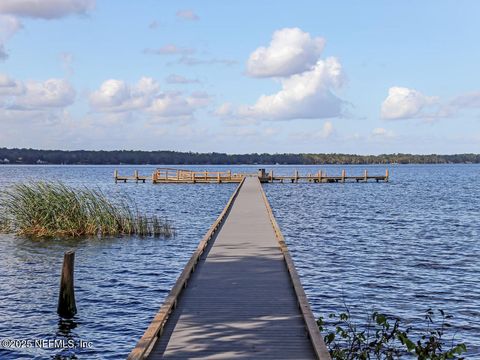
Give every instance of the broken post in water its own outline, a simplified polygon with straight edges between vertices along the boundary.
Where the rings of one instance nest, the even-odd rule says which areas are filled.
[[[72,318],[77,312],[74,290],[74,261],[75,253],[73,250],[65,252],[62,270],[60,286],[60,291],[57,312],[61,317],[66,318]]]

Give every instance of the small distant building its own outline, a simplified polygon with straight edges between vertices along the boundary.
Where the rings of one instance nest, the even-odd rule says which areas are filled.
[[[11,163],[9,162],[11,161],[7,158],[4,158],[2,161],[0,158],[0,163],[7,164]]]
[[[36,162],[36,164],[47,164],[47,162],[40,159],[39,158]]]

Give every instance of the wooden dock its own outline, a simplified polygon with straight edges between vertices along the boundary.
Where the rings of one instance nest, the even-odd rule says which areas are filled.
[[[342,183],[351,181],[360,182],[367,182],[371,180],[378,182],[380,181],[389,182],[389,171],[387,168],[384,175],[369,175],[366,169],[362,175],[348,176],[345,170],[342,170],[341,175],[328,175],[325,171],[319,170],[315,173],[311,173],[304,175],[299,174],[299,172],[295,170],[293,175],[289,176],[283,175],[274,175],[273,170],[268,173],[263,169],[259,169],[257,173],[233,173],[230,171],[195,171],[182,169],[166,168],[159,168],[154,171],[151,176],[139,176],[138,171],[135,170],[133,176],[123,176],[119,175],[117,170],[114,171],[114,177],[115,183],[132,181],[145,183],[148,180],[155,184],[168,183],[240,183],[244,177],[255,176],[263,183],[284,182],[298,183],[299,182],[322,183]]]
[[[293,263],[258,177],[244,176],[225,208],[202,240],[181,274],[164,303],[148,328],[128,357],[129,360],[147,359],[193,359],[331,359],[317,326]]]

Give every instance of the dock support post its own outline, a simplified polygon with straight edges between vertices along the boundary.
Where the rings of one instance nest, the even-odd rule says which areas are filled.
[[[134,177],[137,184],[138,182],[138,178],[139,178],[138,174],[138,170],[135,170],[134,173]]]
[[[217,182],[220,183],[221,183],[220,172],[217,172]]]
[[[77,312],[75,300],[74,287],[74,263],[75,251],[67,251],[64,255],[60,285],[60,289],[57,312],[61,317],[66,318],[72,318]]]
[[[118,179],[118,171],[116,168],[114,171],[114,175],[115,183],[117,183]]]
[[[366,169],[364,172],[364,181],[367,182],[368,180],[368,172]]]
[[[342,170],[342,182],[344,183],[345,182],[346,172],[345,170]]]
[[[195,173],[193,170],[191,173],[191,179],[192,183],[195,183]]]
[[[385,175],[385,181],[388,182],[389,180],[389,171],[387,167]]]
[[[295,169],[295,182],[299,183],[298,182],[299,174],[297,169],[296,171]]]
[[[269,175],[269,181],[273,183],[273,170],[270,170]]]

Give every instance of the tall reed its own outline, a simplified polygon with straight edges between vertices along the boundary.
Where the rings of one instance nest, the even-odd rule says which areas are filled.
[[[40,182],[17,184],[3,193],[0,199],[0,231],[7,232],[14,232],[20,235],[39,237],[64,237],[93,236],[135,235],[146,236],[172,236],[174,231],[168,221],[163,220],[156,216],[148,216],[140,213],[124,202],[117,204],[111,202],[101,191],[84,188],[80,189],[74,189],[61,183]]]

